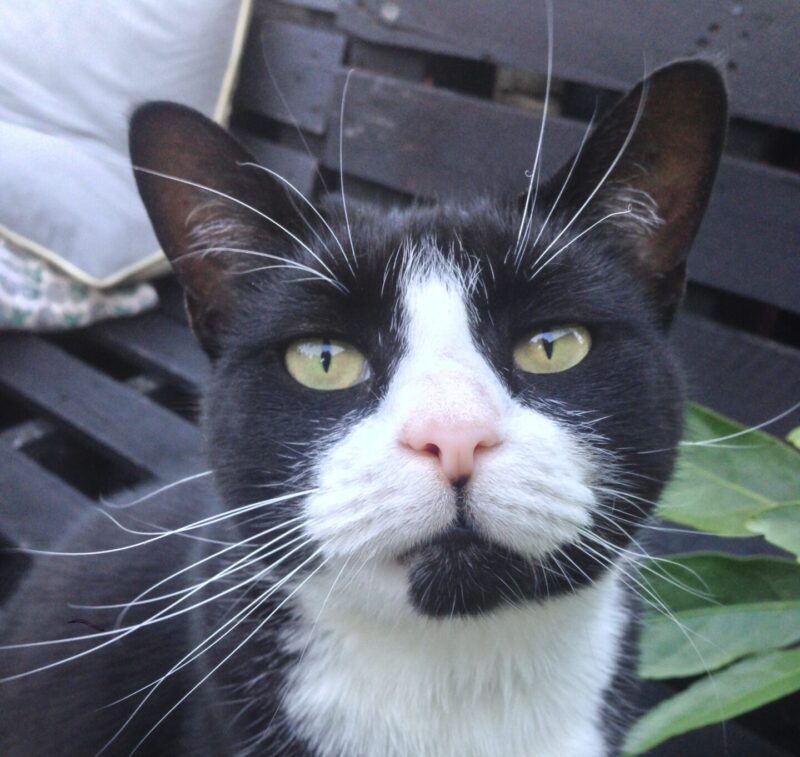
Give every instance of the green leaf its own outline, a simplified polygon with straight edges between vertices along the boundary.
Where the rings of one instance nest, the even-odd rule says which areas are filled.
[[[724,553],[707,552],[671,555],[667,558],[652,558],[643,563],[642,568],[648,584],[671,610],[676,611],[714,604],[732,604],[736,602],[757,602],[775,599],[790,599],[798,597],[800,568],[793,560],[763,555],[746,557],[739,557]],[[706,594],[707,598],[700,597],[696,594]]]
[[[790,444],[799,449],[800,449],[800,425],[788,433],[786,437],[786,441]]]
[[[709,410],[693,404],[687,416],[685,440],[680,449],[675,477],[662,498],[658,514],[669,520],[722,535],[747,536],[752,534],[747,524],[766,510],[788,503],[800,500],[800,453],[761,431],[748,431],[742,435],[713,443],[709,441],[739,433],[745,428]]]
[[[800,502],[789,505],[783,506],[768,510],[747,522],[747,528],[755,533],[762,534],[769,541],[777,546],[794,553],[800,561]]]
[[[648,606],[641,641],[640,675],[649,678],[669,678],[690,676],[717,669],[749,654],[760,653],[800,641],[800,565],[791,560],[769,557],[740,558],[721,554],[695,554],[648,561],[642,565],[641,579],[648,589],[641,593]]]
[[[625,746],[625,755],[639,755],[673,736],[713,723],[728,719],[785,696],[800,689],[800,649],[783,650],[745,659],[709,677],[702,678],[685,690],[658,705],[643,716],[628,733]]]

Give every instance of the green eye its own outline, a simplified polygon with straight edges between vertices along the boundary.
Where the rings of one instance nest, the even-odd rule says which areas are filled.
[[[370,370],[365,358],[360,352],[347,343],[328,339],[309,338],[295,341],[289,345],[285,357],[287,369],[292,377],[301,384],[312,389],[323,391],[341,390],[351,387],[369,378]]]
[[[591,345],[590,335],[586,329],[580,326],[565,326],[537,333],[519,343],[513,353],[515,363],[521,370],[536,374],[555,373],[565,371],[580,363],[588,353]]]

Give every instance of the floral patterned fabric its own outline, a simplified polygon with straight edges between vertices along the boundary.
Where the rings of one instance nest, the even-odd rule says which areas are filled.
[[[72,279],[33,255],[15,247],[0,238],[0,329],[29,330],[54,330],[75,328],[108,318],[133,315],[157,306],[158,298],[155,289],[147,283],[129,285],[107,290],[95,289]]]

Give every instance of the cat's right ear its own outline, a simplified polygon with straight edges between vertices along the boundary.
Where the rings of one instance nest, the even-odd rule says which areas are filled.
[[[253,266],[253,258],[233,251],[249,247],[274,235],[276,226],[266,218],[281,219],[288,225],[293,210],[284,189],[268,173],[242,164],[254,163],[254,159],[242,145],[217,124],[194,110],[174,103],[154,102],[138,108],[132,117],[129,137],[130,153],[138,187],[157,237],[185,292],[187,308],[192,327],[200,343],[211,357],[218,355],[219,337],[228,313],[236,301],[237,270]]]
[[[555,176],[544,192],[546,204],[559,202],[568,219],[583,218],[584,228],[605,223],[631,253],[635,268],[650,292],[663,324],[667,326],[682,296],[686,279],[686,258],[704,213],[720,159],[727,124],[727,99],[725,83],[717,67],[703,60],[681,60],[658,69],[623,97],[592,131],[579,153]]]

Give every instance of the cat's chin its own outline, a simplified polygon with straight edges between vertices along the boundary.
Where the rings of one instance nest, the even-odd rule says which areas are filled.
[[[487,540],[470,527],[453,526],[439,535],[404,553],[400,559],[408,570],[409,598],[415,609],[425,616],[441,618],[484,614],[505,606],[515,605],[538,598],[539,591],[536,566],[528,559],[512,550]]]

